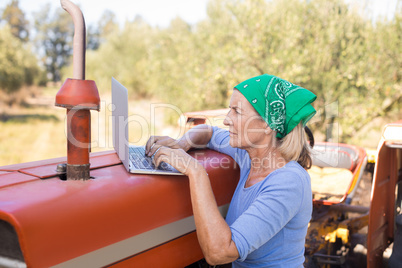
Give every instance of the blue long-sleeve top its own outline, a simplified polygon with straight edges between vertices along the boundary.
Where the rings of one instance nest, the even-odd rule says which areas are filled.
[[[213,135],[207,147],[231,156],[240,167],[240,179],[231,201],[226,220],[231,230],[232,237],[240,256],[236,261],[232,263],[232,267],[303,267],[305,239],[312,212],[312,194],[309,174],[296,161],[290,161],[283,167],[278,169],[271,173],[263,180],[250,187],[244,188],[251,168],[251,161],[247,151],[229,146],[229,135],[228,131],[213,126]]]

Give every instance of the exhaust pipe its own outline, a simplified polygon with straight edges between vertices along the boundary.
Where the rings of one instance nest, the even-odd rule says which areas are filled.
[[[83,15],[80,9],[69,0],[60,0],[61,5],[72,17],[74,24],[73,55],[73,79],[68,77],[56,95],[55,106],[62,107],[67,109],[67,165],[66,176],[67,180],[88,180],[90,177],[90,168],[89,155],[91,148],[91,125],[90,110],[100,110],[100,99],[98,90],[94,81],[90,80],[85,80],[85,56],[86,36],[85,23]]]

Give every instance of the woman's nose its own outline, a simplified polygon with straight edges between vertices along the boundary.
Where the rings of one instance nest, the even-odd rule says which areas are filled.
[[[228,126],[232,124],[232,121],[229,116],[230,111],[229,111],[224,120],[223,123],[225,126]]]
[[[227,118],[227,116],[226,116],[223,122],[224,125],[227,126],[229,125]]]

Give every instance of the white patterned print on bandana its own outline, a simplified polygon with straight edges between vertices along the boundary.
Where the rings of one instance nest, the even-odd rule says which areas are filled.
[[[246,97],[271,128],[277,132],[276,137],[278,138],[282,138],[294,128],[293,122],[298,120],[291,120],[295,115],[299,116],[304,123],[304,118],[310,118],[308,115],[316,113],[310,103],[315,100],[316,96],[309,91],[288,81],[272,75],[264,74],[244,81],[235,87],[237,89]],[[297,107],[307,107],[308,104],[312,107],[303,112],[308,114],[306,115],[298,113]],[[294,95],[292,94],[298,90],[302,90],[301,94]],[[286,107],[289,100],[293,105]],[[301,96],[300,103],[297,97],[292,96]]]

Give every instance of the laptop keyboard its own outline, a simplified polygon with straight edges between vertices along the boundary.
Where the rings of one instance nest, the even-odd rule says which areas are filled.
[[[174,171],[175,169],[170,165],[162,161],[158,168],[155,168],[155,166],[152,161],[154,159],[151,157],[149,157],[145,155],[145,148],[143,147],[131,147],[130,145],[129,150],[129,157],[131,162],[135,169],[143,169],[152,170],[156,169],[170,171]]]

